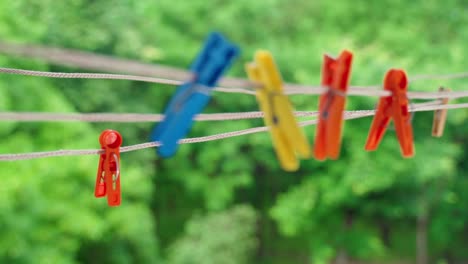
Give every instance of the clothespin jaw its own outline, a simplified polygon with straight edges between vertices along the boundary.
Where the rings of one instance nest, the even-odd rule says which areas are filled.
[[[211,96],[210,94],[212,89],[222,75],[231,65],[240,52],[239,48],[224,38],[221,34],[214,32],[209,35],[202,50],[192,64],[190,69],[193,74],[193,79],[186,83],[180,86],[166,108],[164,120],[152,131],[150,140],[160,142],[161,146],[157,148],[158,155],[162,157],[169,157],[174,155],[178,147],[178,141],[187,135],[193,123],[193,118],[202,111],[209,101]]]
[[[378,107],[369,132],[365,148],[368,151],[376,150],[384,135],[391,119],[393,119],[397,136],[403,157],[412,157],[414,154],[413,134],[411,122],[411,115],[409,109],[409,102],[407,96],[407,92],[408,80],[406,74],[403,70],[396,69],[392,69],[386,73],[384,81],[384,89],[392,92],[391,96],[386,97],[382,97],[379,101]]]
[[[261,83],[262,87],[257,89],[256,94],[260,108],[264,113],[264,119],[265,123],[270,129],[274,147],[282,168],[287,171],[296,171],[299,167],[299,163],[297,155],[304,158],[311,156],[309,144],[303,132],[299,126],[293,114],[293,109],[289,100],[283,91],[283,81],[272,56],[268,51],[257,51],[255,55],[254,62],[246,64],[245,68],[248,76],[251,81]]]
[[[432,131],[432,136],[435,137],[442,137],[444,130],[447,117],[447,109],[439,109],[434,111],[434,115]],[[441,87],[440,86],[439,91],[440,92],[450,92],[451,90],[452,89]],[[442,98],[441,101],[442,105],[444,105],[448,104],[449,100],[449,98]]]
[[[322,69],[322,86],[327,87],[328,91],[320,96],[319,107],[319,119],[316,129],[314,149],[314,157],[318,160],[324,160],[328,157],[332,159],[337,159],[340,153],[341,139],[343,120],[343,115],[346,99],[346,94],[348,87],[351,73],[351,69],[353,54],[346,50],[341,53],[339,57],[335,59],[325,54]]]
[[[120,171],[120,147],[122,143],[122,137],[117,131],[111,130],[106,130],[101,133],[99,140],[104,153],[100,155],[100,158],[97,175],[95,189],[95,197],[102,197],[107,196],[108,206],[116,206],[120,205],[121,201]]]

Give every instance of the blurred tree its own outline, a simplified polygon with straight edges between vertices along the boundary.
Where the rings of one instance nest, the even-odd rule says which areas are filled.
[[[235,264],[250,263],[251,258],[254,254],[257,245],[257,241],[255,237],[256,215],[255,211],[252,207],[244,205],[239,205],[230,209],[220,212],[210,213],[205,216],[195,216],[186,223],[185,234],[171,245],[168,258],[168,263],[175,264],[205,263],[209,264],[218,263]]]
[[[182,146],[176,157],[166,160],[154,159],[154,150],[148,150],[122,155],[123,205],[119,208],[107,208],[104,201],[94,199],[92,195],[97,157],[75,157],[51,159],[0,164],[3,182],[0,186],[0,263],[155,263],[165,258],[170,263],[226,262],[241,263],[327,263],[334,259],[343,263],[354,259],[383,262],[423,259],[457,264],[466,259],[468,208],[466,193],[468,110],[450,110],[445,137],[440,139],[430,138],[431,113],[418,113],[413,120],[417,154],[413,160],[401,159],[395,135],[389,130],[377,152],[366,153],[363,149],[371,119],[354,120],[346,123],[340,160],[327,162],[303,161],[301,171],[286,174],[280,170],[267,132],[222,141]],[[355,53],[352,77],[352,84],[367,85],[381,83],[384,73],[391,67],[405,68],[411,77],[420,73],[433,74],[466,71],[468,6],[465,0],[446,0],[442,6],[438,0],[330,1],[194,1],[176,2],[167,0],[107,1],[76,0],[71,2],[17,0],[0,2],[0,36],[5,41],[66,47],[186,68],[194,57],[208,31],[218,29],[243,48],[243,55],[229,74],[243,76],[243,63],[251,60],[254,50],[260,48],[269,49],[274,55],[286,81],[318,84],[322,53],[328,52],[335,54],[346,47]],[[156,113],[162,111],[173,90],[167,86],[124,81],[58,80],[2,75],[0,79],[0,107],[1,111],[122,112]],[[125,144],[144,143],[153,124],[75,124],[2,122],[0,128],[2,153],[39,151],[52,149],[97,148],[100,130],[112,128],[122,132]],[[258,110],[254,97],[215,93],[206,112],[233,112]],[[261,119],[216,123],[197,123],[189,136],[201,136],[262,125]],[[76,70],[23,59],[0,57],[1,65],[38,70],[72,71]],[[464,80],[411,82],[410,90],[434,91],[442,84],[461,91]],[[307,96],[293,96],[291,100],[299,110],[316,110],[318,99]],[[348,110],[371,109],[377,98],[349,97]],[[307,135],[312,139],[314,128],[306,128]]]

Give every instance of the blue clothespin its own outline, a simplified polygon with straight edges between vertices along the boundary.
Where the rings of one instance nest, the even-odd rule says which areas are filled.
[[[157,148],[158,155],[162,157],[169,157],[175,154],[178,147],[178,141],[186,136],[193,123],[193,118],[204,109],[211,97],[210,93],[225,70],[229,68],[234,60],[240,52],[239,48],[235,45],[227,41],[220,33],[212,32],[208,37],[202,50],[190,67],[190,71],[193,72],[193,79],[177,88],[176,94],[171,99],[165,111],[165,119],[152,131],[151,140],[160,142],[162,145]]]

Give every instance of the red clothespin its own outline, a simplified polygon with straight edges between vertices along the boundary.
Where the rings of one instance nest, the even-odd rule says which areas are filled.
[[[117,131],[111,130],[104,130],[100,136],[99,141],[104,152],[100,157],[95,188],[95,197],[103,197],[107,195],[108,206],[116,206],[120,205],[121,201],[120,172],[120,147],[122,143],[122,137]]]
[[[322,68],[322,86],[328,87],[328,91],[320,96],[319,111],[320,113],[315,136],[314,155],[317,160],[323,160],[328,157],[332,159],[338,159],[340,152],[341,138],[343,119],[343,114],[348,86],[350,77],[353,54],[346,50],[341,53],[339,57],[335,59],[327,55],[324,56],[324,60]]]
[[[387,72],[384,81],[384,89],[392,92],[391,96],[381,98],[378,105],[375,117],[374,117],[365,148],[368,151],[376,150],[382,138],[391,119],[393,119],[396,132],[399,141],[402,154],[405,157],[412,157],[415,151],[414,149],[412,125],[411,124],[411,115],[409,111],[409,102],[407,96],[407,92],[408,80],[406,74],[403,70],[396,69],[392,69]]]

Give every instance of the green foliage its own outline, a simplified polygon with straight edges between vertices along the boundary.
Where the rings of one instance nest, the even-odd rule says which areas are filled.
[[[170,249],[168,263],[177,264],[206,263],[211,264],[217,263],[236,264],[248,263],[254,253],[258,243],[255,237],[256,213],[252,207],[244,205],[239,205],[221,212],[211,213],[204,216],[195,216],[186,223],[185,228],[185,234],[174,242]]]
[[[413,262],[416,254],[415,240],[417,219],[427,214],[430,262],[442,261],[459,263],[466,259],[468,208],[467,153],[468,110],[449,111],[446,133],[441,139],[430,137],[432,113],[417,113],[413,119],[417,156],[412,159],[402,159],[394,131],[388,131],[377,152],[367,153],[363,149],[371,118],[346,121],[341,157],[336,161],[319,162],[308,160],[302,162],[300,172],[290,173],[281,172],[267,132],[213,142],[183,145],[173,159],[161,160],[150,150],[122,154],[123,205],[118,208],[108,208],[105,201],[94,199],[93,194],[97,156],[68,157],[1,163],[2,181],[0,185],[0,263],[156,263],[164,261],[170,263],[328,263],[344,251],[350,258],[365,261],[389,262],[405,260]],[[243,63],[250,61],[255,50],[260,48],[272,51],[286,81],[311,84],[319,84],[322,53],[336,54],[342,49],[351,49],[355,55],[351,82],[356,85],[373,85],[381,83],[384,73],[391,67],[405,68],[411,78],[417,74],[435,74],[466,71],[468,4],[462,0],[440,0],[328,1],[271,0],[251,1],[171,1],[167,0],[111,1],[76,0],[72,1],[38,1],[19,0],[0,2],[0,36],[3,41],[71,48],[185,68],[198,51],[207,32],[219,30],[243,48],[241,57],[228,74],[245,78]],[[125,81],[52,79],[3,75],[0,79],[0,111],[161,113],[174,89],[168,86]],[[0,125],[1,153],[24,152],[79,148],[98,148],[97,138],[104,128],[118,129],[124,137],[124,145],[146,142],[153,124],[20,123],[3,121]],[[256,100],[252,96],[215,93],[205,112],[237,112],[258,110]],[[197,122],[190,133],[191,138],[263,125],[261,119],[223,122]],[[6,67],[60,71],[84,71],[1,55],[0,64]],[[435,91],[442,84],[457,90],[464,90],[464,80],[411,81],[410,91]],[[348,97],[347,110],[372,109],[378,98]],[[319,99],[308,96],[292,96],[291,100],[298,110],[316,110]],[[312,142],[314,126],[304,129]]]

